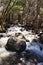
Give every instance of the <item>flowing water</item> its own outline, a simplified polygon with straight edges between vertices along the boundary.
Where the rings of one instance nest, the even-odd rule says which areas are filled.
[[[34,34],[33,35],[31,30],[27,31],[23,28],[22,27],[14,26],[9,28],[6,30],[6,33],[0,33],[0,35],[3,35],[3,37],[0,37],[0,65],[1,65],[2,62],[1,59],[2,58],[8,57],[9,55],[13,55],[17,52],[10,52],[5,49],[5,46],[7,42],[10,37],[10,36],[14,36],[16,32],[17,33],[22,33],[20,34],[24,35],[24,37],[28,40],[30,41],[25,43],[27,44],[25,45],[27,45],[25,50],[24,51],[20,53],[24,58],[26,53],[27,55],[27,52],[31,53],[31,54],[28,60],[26,60],[26,62],[27,64],[25,65],[30,65],[28,63],[30,58],[31,59],[37,59],[38,62],[37,65],[43,65],[43,44],[40,43],[37,39],[38,39],[38,36]],[[35,42],[34,43],[33,39],[36,39],[38,41]]]

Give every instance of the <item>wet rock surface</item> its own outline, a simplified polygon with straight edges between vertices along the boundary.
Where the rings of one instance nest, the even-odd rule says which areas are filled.
[[[41,43],[43,44],[43,32],[39,34],[39,38]]]
[[[18,40],[20,41],[15,40],[12,38],[10,38],[10,40],[9,38],[5,47],[7,50],[15,52],[16,51],[17,52],[21,52],[25,50],[26,46],[26,42],[22,40]]]
[[[0,37],[0,65],[43,65],[43,44],[41,44],[41,42],[38,40],[39,37],[37,35],[32,33],[32,31],[31,30],[27,31],[23,28],[22,27],[14,26],[14,27],[10,27],[10,28],[8,28],[8,30],[6,31],[6,33],[3,34],[3,36]],[[2,33],[1,34],[2,34]]]

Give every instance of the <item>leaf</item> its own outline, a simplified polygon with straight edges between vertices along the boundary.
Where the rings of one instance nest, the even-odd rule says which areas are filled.
[[[43,14],[43,8],[40,8],[40,14]]]

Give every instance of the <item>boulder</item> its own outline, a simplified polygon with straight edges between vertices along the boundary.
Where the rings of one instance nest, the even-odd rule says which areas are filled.
[[[12,51],[21,52],[25,50],[26,46],[26,42],[24,40],[20,39],[17,39],[16,36],[13,40],[13,38],[9,38],[5,47],[7,50]]]
[[[14,51],[14,47],[15,49],[14,45],[16,42],[16,41],[12,39],[14,38],[9,38],[5,47],[6,49],[10,51]]]
[[[26,42],[24,41],[20,41],[16,43],[15,50],[19,52],[21,52],[25,50],[26,46]]]

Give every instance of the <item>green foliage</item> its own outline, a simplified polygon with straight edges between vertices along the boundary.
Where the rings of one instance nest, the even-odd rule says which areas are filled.
[[[12,7],[11,12],[13,12],[17,14],[21,12],[22,13],[23,12],[23,8],[25,5],[26,0],[16,0],[15,3],[17,4]]]
[[[18,5],[18,7],[16,4],[15,7],[14,5],[10,11],[11,14],[12,12],[17,14],[21,12],[19,11],[23,11],[23,7]]]
[[[24,6],[25,6],[26,0],[16,0],[16,5],[19,5],[17,4]]]
[[[11,1],[9,5],[7,10],[9,10],[9,12],[7,13],[13,13],[11,14],[15,13],[18,14],[19,13],[23,13],[23,7],[25,6],[26,0],[15,0],[15,4],[13,1],[14,0],[11,0]],[[7,3],[9,2],[6,0],[6,4]],[[13,3],[13,7],[12,5]],[[7,15],[8,15],[9,14],[7,14]],[[10,1],[10,0],[9,0],[9,1]]]
[[[40,8],[40,14],[43,14],[43,8]]]

